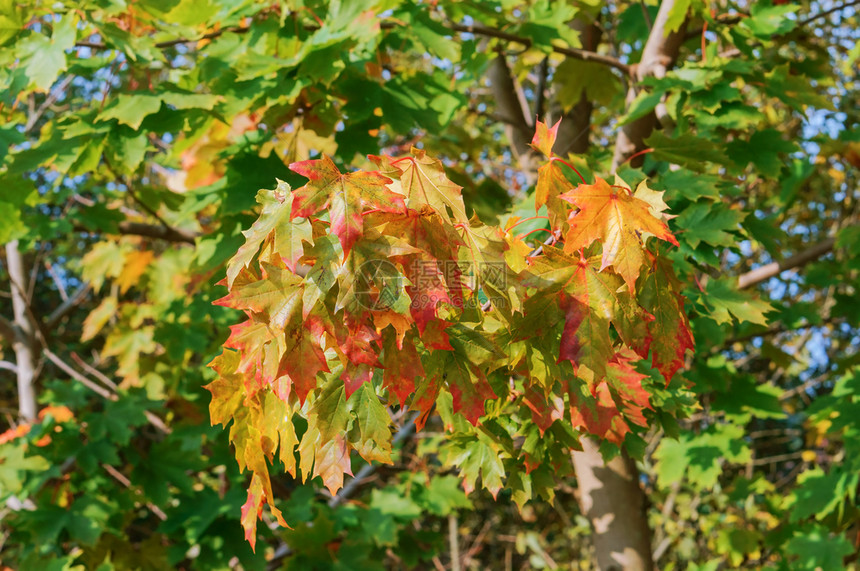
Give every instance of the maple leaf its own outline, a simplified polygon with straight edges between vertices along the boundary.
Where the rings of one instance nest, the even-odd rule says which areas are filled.
[[[292,271],[261,261],[262,279],[252,280],[249,273],[243,269],[239,274],[245,278],[235,282],[228,295],[213,302],[214,304],[252,312],[258,315],[272,326],[282,331],[295,313],[302,313],[303,280]]]
[[[412,256],[421,252],[396,237],[383,235],[373,229],[368,229],[364,237],[356,242],[353,250],[337,270],[339,288],[337,301],[334,307],[335,313],[345,308],[348,313],[358,314],[370,310],[391,309],[399,313],[406,313],[410,302],[406,289],[406,280],[400,266]]]
[[[392,192],[386,186],[391,180],[377,172],[357,172],[342,174],[327,155],[323,155],[323,159],[310,160],[291,164],[290,169],[308,178],[309,182],[304,186],[294,191],[291,217],[308,217],[328,208],[331,222],[331,231],[339,238],[345,258],[354,244],[364,232],[363,214],[366,210],[373,209],[385,212],[400,212],[405,208],[403,197]]]
[[[618,445],[622,445],[624,437],[630,430],[628,425],[620,415],[616,404],[613,399],[606,381],[601,381],[593,389],[593,395],[586,395],[574,387],[574,383],[570,383],[570,387],[568,392],[571,423],[575,428],[584,428],[586,432],[600,438],[605,438]]]
[[[266,324],[250,320],[230,327],[231,335],[224,343],[224,347],[238,350],[240,357],[236,370],[243,378],[246,396],[251,396],[268,384],[275,380],[280,374],[277,367],[273,365],[273,359],[277,360],[280,353],[278,341]]]
[[[390,424],[391,418],[386,408],[381,402],[371,384],[364,384],[349,400],[350,409],[354,415],[354,420],[358,427],[359,436],[357,441],[351,439],[351,444],[360,455],[368,462],[376,461],[391,464],[391,449],[392,449]]]
[[[302,252],[301,240],[311,239],[311,225],[306,221],[291,221],[293,196],[289,184],[278,180],[277,188],[273,190],[263,189],[259,190],[256,197],[257,202],[263,207],[259,217],[252,225],[250,229],[242,232],[245,237],[245,242],[227,264],[227,286],[232,287],[234,281],[242,269],[247,268],[265,240],[270,239],[274,254],[291,270],[295,270],[295,263]]]
[[[348,398],[366,383],[371,381],[373,374],[373,368],[366,364],[359,364],[347,363],[340,377],[344,384],[345,393]]]
[[[313,415],[308,418],[308,428],[302,438],[299,448],[299,452],[301,460],[300,467],[304,482],[313,477],[320,476],[331,494],[335,495],[343,485],[343,478],[344,474],[352,475],[349,448],[348,444],[342,434],[335,434],[329,439],[324,439],[317,424],[317,415]]]
[[[580,365],[584,365],[592,371],[598,379],[605,375],[606,362],[612,353],[612,342],[609,336],[609,321],[604,317],[589,310],[589,306],[578,299],[562,293],[559,297],[559,304],[565,316],[565,321],[560,343],[558,364],[565,360],[570,361],[576,372]]]
[[[294,319],[287,327],[285,333],[285,348],[278,366],[278,373],[289,377],[299,399],[303,404],[309,392],[317,386],[316,375],[321,372],[330,372],[324,353],[316,339],[305,330],[300,319]]]
[[[569,294],[589,306],[590,310],[601,315],[610,321],[626,345],[632,348],[643,358],[647,356],[652,340],[647,324],[654,320],[654,316],[647,312],[626,289],[621,278],[613,273],[597,271],[594,259],[586,260],[580,256],[568,256],[564,252],[550,246],[544,246],[544,258],[533,260],[529,275],[525,280],[528,285],[546,289],[560,286]]]
[[[248,490],[246,502],[241,506],[241,513],[240,522],[245,531],[245,538],[255,553],[256,533],[257,522],[262,512],[262,507],[264,500],[261,481],[260,477],[256,475],[252,477]]]
[[[483,487],[488,490],[495,499],[502,486],[502,478],[505,474],[502,458],[504,453],[500,445],[482,432],[478,431],[474,438],[453,443],[448,447],[446,462],[460,467],[464,490],[468,494],[474,491],[477,478],[481,477]]]
[[[686,351],[695,349],[695,344],[687,315],[684,310],[684,298],[678,291],[680,286],[667,262],[652,255],[652,266],[642,286],[639,298],[640,303],[654,315],[655,319],[647,325],[653,340],[651,347],[653,366],[661,372],[668,385],[675,373],[685,365]]]
[[[237,462],[242,470],[248,468],[254,473],[249,487],[247,501],[243,506],[241,522],[246,531],[246,538],[253,546],[255,542],[256,521],[260,515],[264,501],[268,503],[271,511],[281,525],[289,527],[284,520],[281,513],[274,505],[274,498],[266,462],[266,454],[271,452],[274,442],[268,434],[266,439],[260,429],[269,420],[266,416],[265,401],[255,397],[249,401],[250,405],[242,408],[235,417],[230,432],[230,440],[235,445]]]
[[[368,156],[371,160],[384,169],[386,174],[398,180],[400,189],[396,185],[392,186],[406,197],[408,206],[414,209],[420,209],[421,205],[429,205],[448,223],[455,221],[459,223],[467,223],[469,219],[467,215],[461,193],[463,188],[448,179],[441,161],[430,157],[422,150],[412,147],[410,151],[412,156],[394,160],[387,157]]]
[[[472,425],[477,426],[479,418],[485,414],[485,401],[497,398],[480,367],[476,367],[450,355],[440,379],[436,378],[437,382],[442,380],[446,383],[453,398],[453,410],[462,414]]]
[[[343,327],[338,329],[338,343],[346,358],[353,364],[364,364],[374,367],[381,367],[378,358],[379,349],[374,345],[381,340],[380,334],[371,325],[366,315],[359,318],[345,313]]]
[[[628,421],[644,427],[647,422],[642,412],[645,408],[653,410],[648,392],[641,383],[647,376],[636,371],[632,366],[637,356],[629,351],[622,351],[615,354],[607,365],[607,374],[602,380],[586,378],[586,386],[591,387],[591,397],[586,396],[573,382],[568,386],[571,420],[574,427],[582,427],[595,436],[605,437],[612,442],[621,445],[626,434],[631,431]]]
[[[215,380],[204,386],[211,393],[212,397],[209,408],[211,425],[221,424],[226,428],[229,422],[241,405],[244,398],[244,392],[242,388],[242,375],[237,372],[240,362],[240,353],[230,350],[223,350],[221,354],[214,358],[207,366],[213,369],[219,375]]]
[[[391,311],[380,311],[374,312],[373,317],[374,324],[379,332],[383,332],[390,326],[395,333],[396,346],[398,350],[404,349],[404,340],[406,335],[412,328],[414,321],[409,313],[402,314]]]
[[[556,139],[561,120],[558,121],[551,127],[537,119],[536,124],[536,130],[530,145],[534,149],[542,153],[548,158],[552,158],[552,148]]]
[[[549,402],[543,388],[534,384],[529,384],[523,394],[523,402],[530,410],[532,414],[532,420],[538,428],[542,437],[545,432],[556,420],[560,420],[564,418],[563,404],[563,400],[559,397],[555,395],[550,396]]]
[[[664,222],[651,214],[651,204],[633,196],[625,189],[615,189],[598,176],[594,185],[579,184],[576,188],[559,197],[579,207],[579,212],[572,212],[568,220],[570,228],[565,235],[564,252],[573,253],[599,240],[602,244],[603,250],[601,271],[610,266],[622,277],[632,294],[641,268],[645,262],[644,248],[640,234],[648,233],[677,246],[678,243]]]
[[[418,382],[413,398],[410,404],[410,409],[418,411],[420,414],[415,420],[416,430],[419,431],[423,429],[434,407],[441,388],[440,384],[432,378],[426,376]]]
[[[641,382],[649,377],[635,370],[634,363],[638,360],[638,356],[630,351],[622,350],[617,353],[609,363],[607,381],[612,390],[621,398],[624,405],[622,411],[626,417],[642,427],[647,426],[647,422],[642,413],[643,409],[653,410],[650,400],[650,395]]]
[[[320,300],[324,300],[327,294],[336,283],[342,257],[342,252],[336,237],[327,235],[314,237],[313,243],[304,242],[304,253],[298,262],[311,267],[303,280],[304,286],[302,302],[303,308],[303,317],[306,318],[311,311],[321,306]]]
[[[396,395],[402,408],[406,400],[415,390],[415,380],[425,376],[424,370],[413,339],[398,345],[397,335],[384,334],[383,355],[384,368],[383,373],[383,386]]]
[[[261,435],[262,449],[271,462],[276,449],[286,472],[295,477],[296,464],[294,450],[299,441],[292,421],[293,413],[291,406],[272,392],[268,391],[262,394],[262,412],[257,422]]]
[[[393,214],[383,213],[371,213],[366,218],[366,223],[378,228],[381,232],[387,235],[400,237],[411,246],[424,253],[429,259],[444,260],[451,260],[456,259],[457,248],[465,244],[458,234],[451,225],[445,224],[436,209],[429,205],[419,205],[418,208],[408,208],[402,213]]]
[[[552,229],[558,229],[568,216],[569,207],[559,198],[570,191],[574,187],[564,174],[559,161],[552,159],[538,169],[538,176],[535,189],[535,211],[538,212],[542,206],[546,205]]]

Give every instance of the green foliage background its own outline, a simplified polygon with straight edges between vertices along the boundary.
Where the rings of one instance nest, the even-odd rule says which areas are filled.
[[[592,102],[588,152],[569,157],[588,180],[611,171],[612,145],[620,128],[657,110],[661,126],[644,141],[651,152],[618,168],[625,181],[665,191],[680,247],[671,253],[683,281],[697,345],[689,370],[652,395],[658,410],[653,429],[629,436],[625,445],[640,461],[658,567],[837,569],[856,566],[860,461],[860,368],[858,364],[858,169],[860,165],[857,9],[828,2],[675,2],[668,27],[687,31],[677,63],[662,76],[637,81],[638,95],[627,104],[624,65],[638,61],[657,10],[657,2],[435,2],[96,0],[88,2],[0,3],[0,177],[0,242],[16,244],[28,267],[28,318],[37,323],[39,419],[19,419],[13,371],[0,368],[0,403],[9,429],[0,446],[1,561],[20,569],[423,568],[450,564],[449,525],[459,539],[465,564],[476,568],[535,567],[591,569],[590,529],[576,506],[576,484],[564,463],[540,485],[555,496],[517,507],[509,490],[495,502],[484,491],[465,497],[449,460],[484,442],[461,421],[454,436],[443,437],[441,420],[402,444],[394,461],[345,505],[330,509],[323,489],[282,476],[273,482],[291,531],[263,525],[255,554],[244,541],[239,520],[245,484],[221,428],[209,425],[206,368],[236,319],[232,311],[211,304],[225,292],[215,285],[257,215],[255,193],[282,178],[296,188],[304,182],[285,165],[326,153],[344,167],[372,169],[367,153],[404,154],[415,144],[442,158],[472,209],[486,221],[533,215],[533,174],[509,144],[521,120],[506,115],[486,78],[498,51],[505,54],[530,112],[575,123],[583,100]],[[737,287],[754,270],[824,243],[818,254],[746,289]],[[596,51],[622,64],[615,67],[571,56],[576,49]],[[596,44],[570,21],[596,22],[602,38]],[[8,335],[0,343],[3,362],[15,364],[13,344]],[[0,270],[4,293],[13,290],[7,256]],[[12,321],[12,302],[3,295],[0,314]],[[552,454],[552,448],[534,438],[535,454]]]

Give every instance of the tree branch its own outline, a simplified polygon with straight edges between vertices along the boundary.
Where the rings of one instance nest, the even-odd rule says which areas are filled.
[[[108,400],[114,401],[119,400],[117,396],[89,379],[75,370],[47,348],[43,348],[43,354],[55,365],[68,375],[99,395]]]
[[[118,230],[120,234],[127,235],[133,235],[164,240],[169,242],[195,244],[195,238],[200,235],[199,234],[185,230],[174,228],[173,227],[167,228],[161,225],[156,225],[127,221],[123,221],[118,224]],[[84,232],[92,233],[95,231],[80,225],[76,225],[74,230]]]
[[[198,38],[193,39],[181,38],[159,42],[155,44],[155,48],[162,49],[188,43],[195,43],[201,41],[214,39],[228,32],[238,34],[243,34],[248,32],[252,28],[248,27],[236,26],[237,27],[226,28],[214,31],[203,35]],[[81,47],[99,50],[115,49],[102,42],[93,42],[81,41],[75,43],[75,47]]]
[[[626,75],[630,75],[630,66],[613,57],[582,49],[553,46],[553,52],[582,60],[597,62],[618,70]],[[530,39],[480,25],[470,25],[451,23],[447,23],[446,26],[453,31],[500,39],[519,44],[528,48],[533,45]],[[155,48],[163,49],[186,43],[194,43],[205,40],[213,40],[227,32],[239,34],[250,32],[251,27],[233,27],[212,32],[195,39],[180,38],[156,43]],[[97,50],[115,49],[102,42],[96,42],[80,41],[75,43],[75,47],[84,47]],[[397,21],[384,21],[380,23],[380,29],[390,29],[402,25]]]
[[[39,120],[50,107],[54,103],[55,103],[64,90],[70,85],[75,76],[73,75],[68,75],[47,95],[45,100],[38,108],[29,113],[27,121],[24,128],[23,134],[27,135],[34,129]]]
[[[42,353],[54,364],[68,375],[99,395],[108,400],[115,401],[119,400],[119,395],[99,385],[74,369],[53,352],[46,348],[43,348]],[[152,426],[164,434],[169,434],[172,432],[158,416],[148,410],[143,413]]]
[[[554,46],[552,48],[555,53],[582,60],[600,63],[620,71],[625,75],[629,76],[631,72],[630,66],[613,57],[587,50]],[[532,40],[480,25],[469,25],[450,23],[446,25],[453,31],[500,39],[519,44],[528,48],[532,46]]]
[[[835,238],[829,238],[817,244],[816,244],[797,254],[779,262],[774,262],[755,269],[741,275],[738,279],[738,288],[741,289],[752,287],[785,271],[798,268],[825,255],[833,250],[835,242]]]
[[[90,282],[85,282],[72,296],[67,299],[50,314],[45,320],[45,327],[47,331],[52,330],[67,314],[81,303],[85,298],[91,287]]]
[[[132,235],[137,235],[165,240],[170,242],[174,242],[194,244],[198,234],[184,230],[171,227],[166,229],[164,226],[126,221],[119,223],[118,227],[121,234]]]
[[[860,4],[860,0],[854,0],[838,5],[819,13],[810,16],[798,22],[798,27],[804,26],[818,19],[826,17],[836,12],[838,12],[850,7]]]

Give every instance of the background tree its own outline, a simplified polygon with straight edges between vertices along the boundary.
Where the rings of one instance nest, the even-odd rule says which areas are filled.
[[[0,493],[4,500],[2,562],[16,567],[153,568],[294,567],[645,567],[735,568],[743,566],[839,569],[856,564],[860,371],[857,367],[858,189],[857,2],[813,2],[330,2],[242,3],[211,1],[2,4],[2,176],[0,241],[4,243],[0,305],[2,404],[8,428],[0,446]],[[530,147],[536,119],[563,119],[554,150],[590,181],[616,173],[634,189],[642,179],[664,195],[680,247],[666,251],[679,275],[696,343],[694,355],[666,390],[650,385],[649,429],[627,433],[621,456],[607,442],[583,440],[583,451],[532,478],[543,497],[524,504],[510,480],[512,462],[527,450],[550,458],[554,448],[516,439],[516,456],[495,449],[480,481],[506,470],[508,488],[495,502],[483,491],[464,496],[450,467],[469,438],[434,419],[413,439],[409,414],[392,411],[399,445],[393,466],[376,470],[353,458],[357,478],[331,499],[317,486],[274,475],[273,494],[292,530],[261,524],[255,553],[245,541],[239,520],[247,483],[221,429],[209,427],[208,364],[236,321],[235,312],[211,304],[226,293],[217,285],[259,213],[256,190],[305,184],[286,165],[327,153],[342,167],[374,169],[366,154],[406,155],[413,144],[442,159],[448,177],[461,187],[466,206],[486,222],[505,224],[518,215],[520,236],[548,225],[533,214],[539,157]]]

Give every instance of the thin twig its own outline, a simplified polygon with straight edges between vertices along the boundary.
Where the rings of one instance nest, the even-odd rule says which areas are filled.
[[[109,400],[114,401],[118,400],[117,395],[112,393],[106,389],[92,381],[77,371],[67,364],[55,354],[47,348],[43,348],[42,352],[49,360],[71,377],[101,396]]]
[[[46,329],[49,331],[56,327],[59,323],[69,312],[80,304],[85,299],[87,294],[91,288],[90,282],[85,282],[72,296],[68,298],[50,314],[45,320]]]
[[[57,275],[54,265],[50,261],[46,260],[44,264],[47,270],[49,275],[57,288],[57,290],[60,295],[62,301],[67,302],[69,298],[67,291],[65,286],[60,279],[58,273]]]
[[[75,363],[91,375],[95,377],[108,387],[110,389],[114,391],[118,391],[118,385],[112,380],[97,369],[87,363],[76,353],[72,351],[71,356]]]
[[[155,48],[162,49],[188,43],[196,43],[201,41],[214,39],[228,32],[238,34],[243,34],[249,32],[251,27],[247,27],[235,26],[237,27],[226,28],[218,30],[205,34],[198,38],[191,39],[185,38],[181,38],[159,42],[155,44]],[[80,41],[75,43],[75,47],[81,47],[99,50],[113,49],[106,44],[101,42],[96,42]]]
[[[585,61],[593,61],[621,71],[626,76],[630,76],[630,66],[613,57],[595,52],[581,49],[552,46],[552,50],[556,53]],[[532,46],[532,40],[526,38],[480,25],[469,25],[450,23],[446,25],[453,31],[501,39],[511,42],[520,44],[528,48]]]
[[[46,97],[45,101],[36,109],[30,113],[24,128],[24,134],[27,135],[34,129],[39,120],[50,107],[59,97],[62,92],[66,89],[76,76],[70,74],[60,82]]]
[[[102,464],[102,468],[125,487],[131,489],[131,481],[123,474],[110,465],[105,463],[106,464]],[[168,516],[157,506],[149,502],[144,503],[148,509],[162,521],[166,521]],[[135,489],[135,493],[139,494],[143,493],[139,489]]]
[[[853,6],[860,4],[860,0],[853,0],[810,16],[798,22],[798,27],[804,26],[814,21]]]

